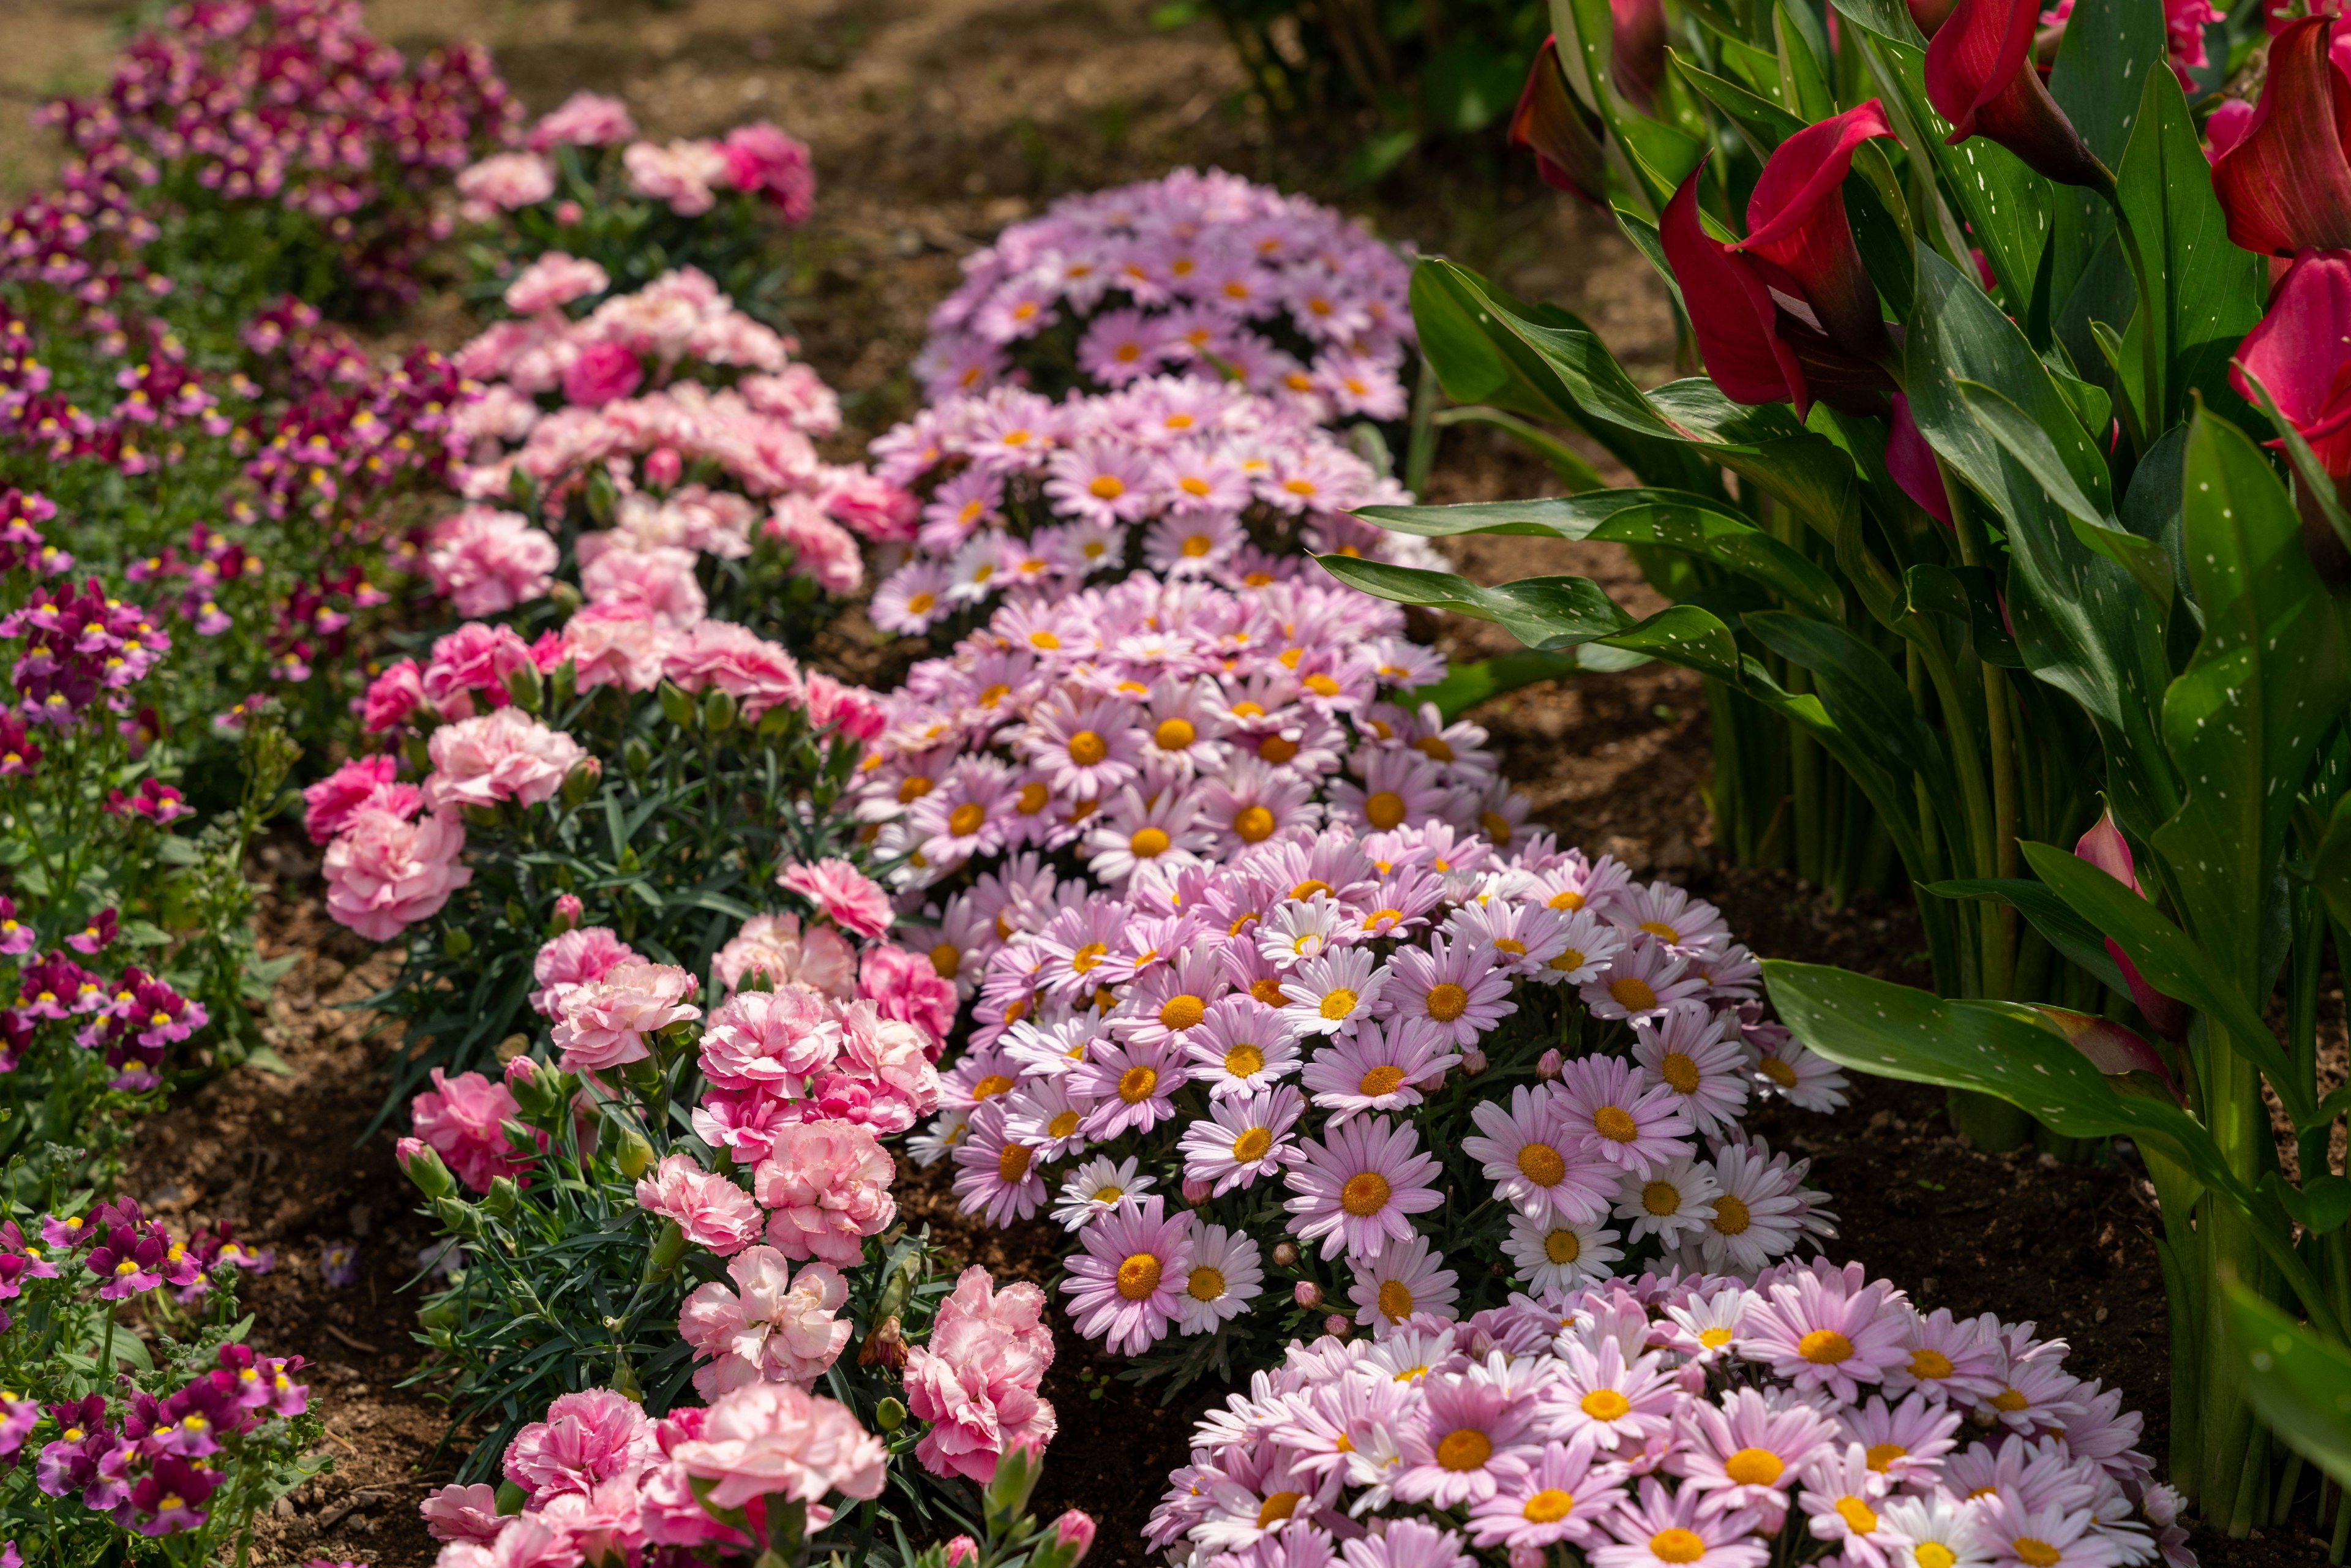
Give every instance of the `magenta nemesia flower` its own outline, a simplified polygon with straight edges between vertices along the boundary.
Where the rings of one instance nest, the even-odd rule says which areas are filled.
[[[1192,1257],[1192,1214],[1187,1209],[1165,1216],[1161,1198],[1155,1195],[1139,1200],[1124,1200],[1080,1232],[1084,1254],[1069,1259],[1062,1290],[1070,1298],[1074,1324],[1084,1337],[1101,1341],[1112,1354],[1135,1355],[1165,1336],[1187,1282]]]
[[[1383,1117],[1364,1117],[1329,1130],[1324,1140],[1305,1142],[1285,1177],[1294,1196],[1284,1206],[1300,1219],[1292,1232],[1302,1241],[1322,1240],[1322,1255],[1328,1260],[1343,1251],[1358,1260],[1377,1259],[1387,1243],[1405,1241],[1413,1234],[1408,1216],[1439,1207],[1444,1199],[1427,1182],[1439,1171],[1437,1160],[1421,1152],[1417,1133],[1411,1124],[1398,1125]]]

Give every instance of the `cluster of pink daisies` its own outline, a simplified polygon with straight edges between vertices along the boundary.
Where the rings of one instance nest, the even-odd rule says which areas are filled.
[[[1400,376],[1413,344],[1406,258],[1332,209],[1221,172],[1180,170],[1154,181],[1067,197],[1038,219],[1015,225],[964,262],[965,281],[932,312],[930,335],[915,369],[937,400],[1005,385],[1113,390],[1168,370],[1213,381],[1230,378],[1317,421],[1403,418],[1408,399]]]
[[[1301,1309],[1350,1301],[1353,1322],[1384,1335],[1418,1316],[1447,1319],[1492,1270],[1533,1290],[1562,1289],[1655,1260],[1745,1275],[1834,1231],[1804,1170],[1740,1128],[1751,1099],[1771,1092],[1821,1112],[1843,1103],[1840,1073],[1759,1017],[1760,968],[1710,905],[1532,834],[1515,854],[1432,818],[1374,828],[1349,822],[1270,838],[1215,863],[1136,873],[1123,892],[1068,902],[998,949],[978,982],[969,1048],[946,1076],[946,1112],[915,1145],[920,1157],[952,1154],[962,1207],[1003,1225],[1047,1207],[1075,1235],[1066,1290],[1078,1328],[1118,1354],[1139,1354],[1168,1334],[1217,1333],[1265,1291],[1270,1255]]]
[[[1798,1561],[1875,1568],[2194,1568],[2177,1493],[2153,1482],[2137,1415],[2122,1410],[2120,1394],[2064,1370],[2068,1346],[2022,1325],[1918,1310],[1891,1283],[1818,1261],[1778,1264],[1750,1283],[1708,1272],[1665,1271],[1601,1285],[1525,1293],[1457,1323],[1418,1317],[1381,1340],[1292,1342],[1284,1363],[1205,1418],[1152,1521],[1148,1540],[1190,1568],[1466,1568],[1506,1555],[1511,1568],[1540,1568],[1563,1547],[1597,1568],[1751,1568]]]
[[[921,507],[914,555],[877,590],[872,614],[883,629],[914,633],[977,610],[1004,593],[1016,601],[1064,597],[1089,581],[1140,567],[1167,580],[1246,585],[1295,576],[1311,568],[1301,551],[1362,554],[1414,565],[1437,564],[1424,541],[1359,522],[1350,508],[1408,500],[1402,487],[1295,407],[1223,382],[1160,375],[1105,394],[1072,393],[1060,402],[1013,386],[941,400],[876,441],[871,450],[881,481],[915,492]]]
[[[702,556],[741,560],[763,539],[790,550],[795,566],[832,593],[853,592],[863,578],[859,539],[910,536],[915,502],[859,466],[824,463],[812,442],[839,427],[838,400],[807,364],[792,361],[793,342],[742,312],[699,270],[674,270],[632,294],[608,295],[611,280],[598,263],[550,251],[517,276],[504,296],[517,319],[494,323],[457,353],[456,363],[483,388],[458,413],[475,461],[458,476],[458,489],[475,502],[433,529],[424,563],[434,583],[465,614],[494,614],[547,592],[561,554],[556,539],[519,513],[501,509],[518,475],[530,480],[549,519],[586,502],[591,478],[614,487],[611,510],[573,543],[583,589],[590,601],[640,600],[674,624],[698,620],[705,602],[694,571]]]

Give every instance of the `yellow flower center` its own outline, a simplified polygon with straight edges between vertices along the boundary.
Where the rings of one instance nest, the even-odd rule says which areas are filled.
[[[2015,1413],[2028,1408],[2029,1399],[2018,1390],[2012,1387],[2004,1387],[2001,1392],[1993,1396],[1991,1402],[1995,1408],[2006,1413]]]
[[[1141,1301],[1152,1295],[1158,1288],[1162,1272],[1162,1261],[1157,1256],[1144,1251],[1128,1256],[1120,1265],[1116,1279],[1116,1287],[1120,1295],[1130,1301]]]
[[[1782,1458],[1769,1449],[1749,1447],[1738,1450],[1724,1461],[1725,1474],[1733,1483],[1743,1486],[1771,1486],[1777,1482],[1785,1468]]]
[[[1379,790],[1365,797],[1364,808],[1365,818],[1374,827],[1382,831],[1393,830],[1404,821],[1406,810],[1405,802],[1400,795],[1392,790]]]
[[[1002,1074],[988,1074],[973,1084],[972,1092],[975,1101],[982,1101],[1007,1092],[1016,1086],[1014,1079]]]
[[[1956,1370],[1953,1364],[1942,1352],[1928,1347],[1923,1347],[1912,1353],[1907,1369],[1913,1377],[1928,1381],[1939,1381],[1950,1377]]]
[[[1272,1137],[1269,1130],[1262,1127],[1252,1127],[1246,1130],[1236,1138],[1232,1145],[1232,1156],[1237,1163],[1249,1164],[1261,1160],[1270,1149]]]
[[[1562,973],[1570,973],[1583,967],[1586,958],[1581,951],[1571,947],[1563,949],[1548,961],[1549,967]]]
[[[1716,1198],[1712,1225],[1720,1235],[1732,1236],[1743,1234],[1750,1228],[1751,1221],[1750,1212],[1744,1201],[1735,1196],[1727,1194]]]
[[[1608,987],[1611,997],[1629,1011],[1643,1011],[1652,1009],[1657,1006],[1657,998],[1652,988],[1644,980],[1635,977],[1625,976],[1611,980]]]
[[[1064,1110],[1051,1118],[1047,1128],[1050,1134],[1057,1139],[1068,1138],[1077,1131],[1081,1119],[1076,1110]]]
[[[1579,1235],[1573,1230],[1563,1227],[1551,1230],[1544,1238],[1544,1254],[1551,1263],[1562,1266],[1574,1263],[1580,1257],[1582,1244]]]
[[[1540,1142],[1531,1142],[1522,1145],[1516,1157],[1517,1167],[1529,1181],[1538,1187],[1548,1188],[1557,1186],[1566,1175],[1565,1161],[1554,1146]]]
[[[1153,1096],[1157,1082],[1157,1073],[1154,1068],[1144,1065],[1136,1065],[1128,1069],[1119,1079],[1118,1091],[1120,1098],[1128,1104],[1138,1103]]]
[[[1341,1190],[1341,1207],[1348,1214],[1361,1218],[1380,1213],[1386,1206],[1391,1197],[1391,1186],[1384,1177],[1374,1172],[1362,1172],[1349,1178]]]
[[[1834,1511],[1845,1523],[1849,1531],[1855,1534],[1867,1534],[1875,1531],[1878,1523],[1876,1512],[1862,1499],[1851,1495],[1839,1498]]]
[[[1258,747],[1258,754],[1261,759],[1278,766],[1289,763],[1297,756],[1301,748],[1300,743],[1279,735],[1268,735],[1260,740]]]
[[[1434,987],[1426,994],[1426,1004],[1428,1016],[1438,1022],[1451,1022],[1462,1016],[1468,1004],[1468,996],[1465,988],[1447,980]]]
[[[1327,697],[1338,695],[1342,689],[1339,682],[1329,674],[1318,673],[1305,676],[1302,684],[1306,688],[1319,695]]]
[[[1288,896],[1290,900],[1302,902],[1310,899],[1318,894],[1327,894],[1333,891],[1329,883],[1319,879],[1309,879],[1294,885],[1290,891]]]
[[[1106,957],[1108,951],[1107,945],[1100,942],[1092,942],[1081,946],[1071,956],[1071,966],[1073,972],[1081,976],[1089,973]]]
[[[1382,1064],[1373,1068],[1364,1074],[1359,1085],[1359,1092],[1367,1097],[1377,1097],[1392,1093],[1404,1082],[1405,1075],[1401,1069],[1392,1064]]]
[[[984,825],[986,815],[985,809],[977,802],[967,801],[956,807],[949,816],[948,824],[950,834],[956,837],[967,837],[977,832]]]
[[[1029,1146],[1017,1144],[1006,1144],[1000,1151],[998,1164],[1000,1181],[1008,1185],[1017,1184],[1024,1179],[1027,1175],[1032,1155]]]
[[[1637,1125],[1631,1114],[1616,1105],[1603,1105],[1593,1114],[1594,1130],[1602,1136],[1617,1143],[1627,1144],[1636,1141],[1639,1134]]]
[[[929,956],[937,977],[952,981],[956,977],[960,964],[960,952],[952,942],[941,942],[932,948]]]
[[[1414,1309],[1414,1298],[1410,1289],[1400,1281],[1389,1280],[1381,1283],[1376,1293],[1376,1305],[1383,1316],[1392,1322],[1402,1322],[1412,1315]]]
[[[1678,1092],[1687,1095],[1696,1092],[1700,1084],[1701,1075],[1696,1063],[1689,1056],[1678,1051],[1666,1053],[1659,1065],[1659,1073],[1667,1084]]]
[[[1163,1026],[1172,1030],[1187,1030],[1200,1024],[1205,1017],[1205,1004],[1201,998],[1189,994],[1180,994],[1167,1000],[1159,1010],[1159,1020]]]
[[[1813,1331],[1803,1335],[1798,1343],[1799,1353],[1805,1361],[1813,1364],[1831,1365],[1839,1364],[1850,1358],[1855,1351],[1849,1339],[1838,1331],[1823,1329]]]
[[[1940,1542],[1928,1541],[1917,1543],[1913,1549],[1913,1557],[1918,1568],[1955,1568],[1958,1557],[1949,1547]]]
[[[1252,804],[1241,809],[1233,819],[1233,831],[1247,843],[1259,842],[1270,835],[1276,825],[1274,815],[1266,806]]]
[[[1660,1217],[1670,1216],[1679,1213],[1681,1197],[1677,1188],[1670,1182],[1659,1180],[1646,1183],[1643,1189],[1643,1205],[1648,1214]]]
[[[1766,1054],[1761,1060],[1760,1070],[1778,1086],[1784,1090],[1795,1087],[1799,1079],[1792,1066],[1780,1057]]]
[[[1596,1420],[1612,1421],[1621,1418],[1631,1411],[1631,1403],[1624,1394],[1613,1388],[1600,1388],[1588,1393],[1579,1404],[1583,1411]]]
[[[1491,1456],[1493,1444],[1488,1435],[1474,1428],[1461,1427],[1447,1433],[1436,1446],[1436,1458],[1442,1468],[1458,1473],[1480,1469]]]
[[[1124,494],[1126,486],[1121,479],[1112,475],[1102,474],[1097,476],[1090,481],[1088,488],[1094,497],[1106,500],[1114,500]]]
[[[1196,727],[1189,721],[1181,717],[1172,717],[1159,722],[1155,731],[1155,742],[1160,748],[1167,750],[1180,750],[1190,747],[1196,738]]]
[[[908,598],[906,607],[909,612],[915,615],[927,614],[936,604],[935,595],[926,591],[918,591]]]
[[[1572,1493],[1555,1489],[1545,1488],[1537,1491],[1526,1500],[1521,1509],[1522,1517],[1531,1522],[1541,1524],[1553,1523],[1568,1517],[1574,1506]]]
[[[1692,1531],[1677,1527],[1659,1531],[1651,1537],[1648,1545],[1653,1555],[1662,1562],[1676,1564],[1685,1564],[1697,1562],[1704,1556],[1707,1549],[1705,1541]]]
[[[1907,1457],[1907,1451],[1906,1446],[1896,1443],[1888,1442],[1872,1445],[1865,1450],[1867,1468],[1874,1472],[1885,1473],[1894,1461]]]
[[[1324,1019],[1335,1020],[1344,1019],[1352,1013],[1357,1003],[1357,994],[1351,989],[1343,987],[1334,988],[1324,996],[1319,1006],[1319,1013]]]
[[[1666,923],[1657,921],[1645,921],[1638,924],[1638,929],[1670,944],[1680,942],[1680,936],[1677,928]]]
[[[1071,736],[1067,745],[1068,754],[1072,761],[1082,767],[1091,767],[1101,763],[1107,756],[1107,743],[1100,734],[1092,730],[1081,730]]]
[[[1130,851],[1138,858],[1155,858],[1168,851],[1171,841],[1169,836],[1165,831],[1155,826],[1140,829],[1132,835],[1130,841]]]
[[[1215,1301],[1226,1294],[1226,1281],[1222,1273],[1213,1267],[1203,1265],[1191,1270],[1186,1287],[1186,1293],[1194,1300],[1204,1302]]]
[[[1257,1517],[1257,1527],[1262,1530],[1276,1522],[1290,1519],[1303,1496],[1301,1492],[1285,1490],[1270,1493],[1264,1499]]]
[[[1265,977],[1253,981],[1249,989],[1253,998],[1269,1007],[1282,1007],[1287,999],[1282,993],[1278,977]]]
[[[1017,800],[1017,808],[1021,814],[1033,816],[1044,809],[1050,799],[1050,791],[1044,782],[1032,780],[1022,787]]]
[[[1224,1070],[1231,1076],[1244,1078],[1251,1076],[1262,1070],[1265,1064],[1263,1053],[1258,1046],[1249,1043],[1237,1043],[1228,1048],[1223,1059]]]
[[[1719,1349],[1730,1342],[1733,1337],[1732,1330],[1716,1325],[1701,1331],[1698,1337],[1701,1344],[1708,1349]]]
[[[909,803],[928,794],[934,787],[934,781],[925,776],[913,775],[903,780],[898,790],[898,798],[901,803]]]

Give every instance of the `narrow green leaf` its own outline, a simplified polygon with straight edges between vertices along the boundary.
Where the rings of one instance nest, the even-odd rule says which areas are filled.
[[[1992,898],[2014,906],[2040,934],[2069,961],[2096,977],[2118,996],[2128,996],[2126,982],[2105,946],[2103,932],[2077,913],[2043,883],[2021,878],[1953,879],[1922,885],[1925,892],[1945,899]]]
[[[2064,463],[2050,434],[1995,389],[1961,378],[1954,382],[1967,407],[2012,459],[2021,464],[2070,519],[2077,539],[2123,568],[2167,613],[2171,606],[2175,584],[2171,563],[2158,544],[2126,530],[2112,515],[2110,497],[2085,496]],[[2085,432],[2077,419],[2064,433],[2065,439],[2078,439]],[[2108,478],[2102,465],[2095,471],[2097,478]]]
[[[2351,1485],[2351,1349],[2322,1339],[2231,1277],[2220,1281],[2222,1314],[2239,1357],[2238,1368],[2245,1394],[2265,1425],[2340,1485]]]

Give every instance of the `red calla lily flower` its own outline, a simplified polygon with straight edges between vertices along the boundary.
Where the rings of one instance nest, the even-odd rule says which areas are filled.
[[[2263,90],[2250,120],[2213,163],[2213,181],[2234,245],[2260,254],[2292,256],[2305,250],[2351,248],[2351,81],[2331,57],[2334,20],[2321,16],[2292,22],[2272,45]]]
[[[2160,992],[2147,982],[2124,949],[2110,936],[2104,942],[2110,956],[2115,960],[2137,1008],[2158,1034],[2176,1042],[2185,1039],[2189,1011],[2183,1003]],[[2101,869],[2144,899],[2146,894],[2136,877],[2133,853],[2108,810],[2078,840],[2074,854]]]
[[[1925,62],[1925,85],[1931,104],[1954,128],[1948,140],[1952,145],[1980,134],[2009,149],[2036,172],[2062,183],[2104,187],[2112,180],[2049,94],[2032,58],[2040,14],[2039,0],[1959,0],[1932,33]]]
[[[1552,186],[1604,208],[1607,204],[1603,127],[1591,118],[1567,83],[1554,36],[1547,37],[1537,53],[1509,126],[1508,145],[1535,152],[1540,178]]]

